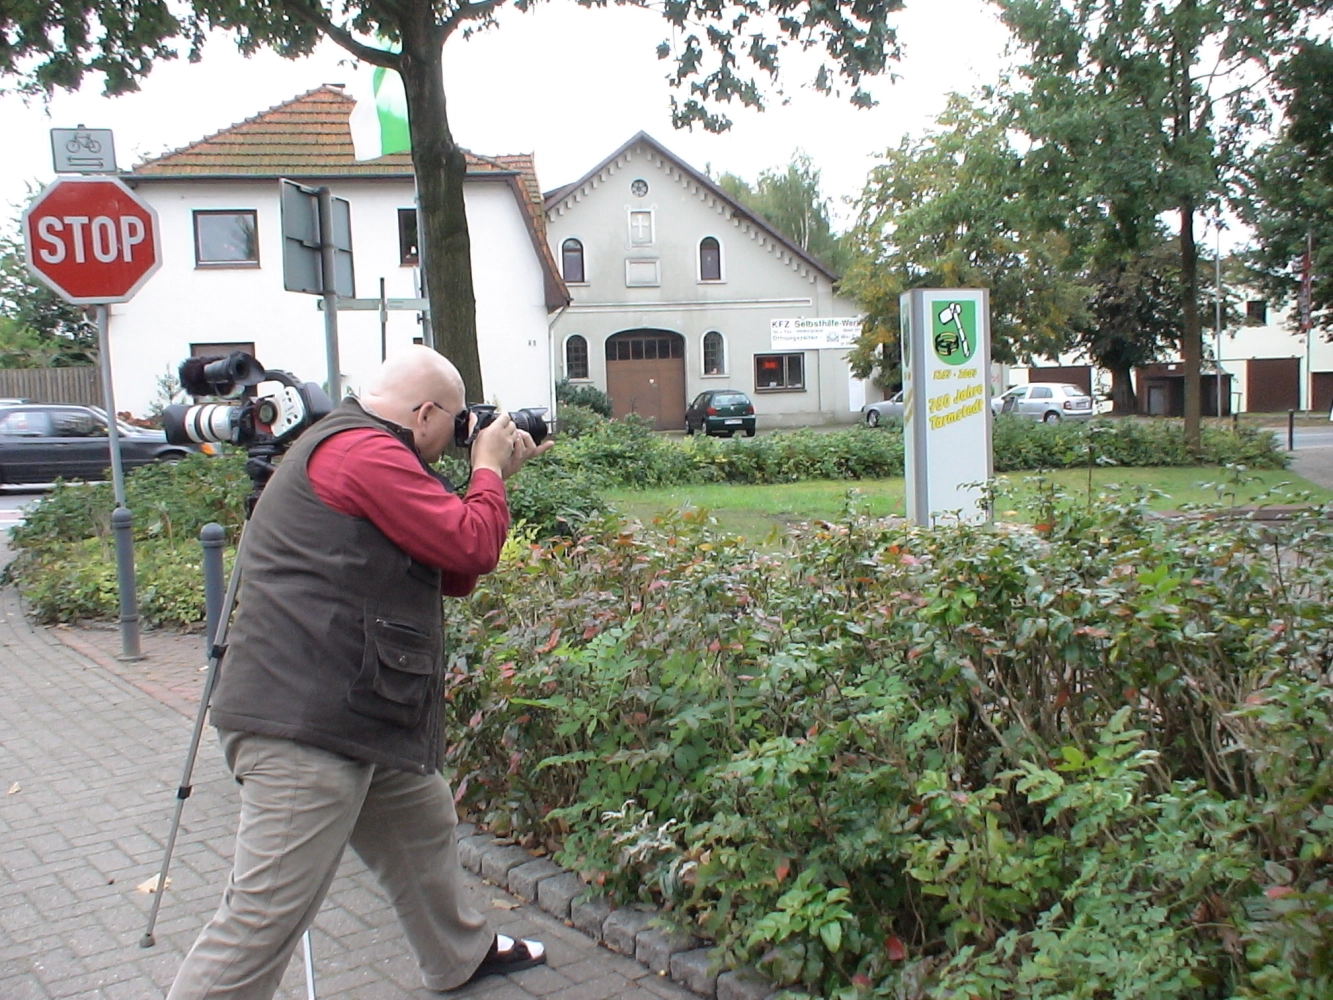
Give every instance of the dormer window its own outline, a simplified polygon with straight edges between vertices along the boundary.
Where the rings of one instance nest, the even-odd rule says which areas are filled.
[[[570,238],[562,242],[562,272],[565,282],[575,284],[586,283],[586,277],[583,245],[578,239]]]
[[[701,281],[721,281],[722,277],[720,244],[716,238],[706,237],[699,243],[699,272]]]

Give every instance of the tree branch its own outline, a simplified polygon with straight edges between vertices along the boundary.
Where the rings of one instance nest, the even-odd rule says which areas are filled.
[[[297,17],[312,25],[359,59],[377,66],[396,70],[400,69],[400,58],[398,54],[374,47],[361,42],[355,38],[350,31],[334,23],[321,7],[304,3],[296,3],[287,8]]]
[[[441,25],[442,37],[447,39],[459,25],[467,21],[482,19],[489,15],[506,1],[504,0],[480,0],[480,2],[472,3],[463,2]]]

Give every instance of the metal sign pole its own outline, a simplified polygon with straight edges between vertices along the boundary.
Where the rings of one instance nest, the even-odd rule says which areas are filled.
[[[329,396],[336,403],[342,399],[338,338],[336,272],[331,193],[327,187],[320,187],[317,192],[323,293]]]
[[[387,360],[387,337],[388,309],[385,278],[381,277],[379,281],[380,290],[379,305],[379,310],[381,341],[381,362]]]
[[[111,357],[109,345],[109,305],[101,304],[96,308],[99,348],[99,361],[102,377],[114,495],[117,507],[112,516],[115,539],[120,605],[120,621],[122,645],[121,660],[132,661],[142,659],[133,546],[132,514],[126,505],[123,468],[111,370]]]

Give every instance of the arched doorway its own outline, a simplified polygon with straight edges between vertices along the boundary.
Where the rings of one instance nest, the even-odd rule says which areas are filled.
[[[685,424],[685,341],[679,333],[654,329],[636,329],[617,333],[606,340],[607,393],[611,398],[615,418],[634,413],[653,419],[657,430],[682,429]]]

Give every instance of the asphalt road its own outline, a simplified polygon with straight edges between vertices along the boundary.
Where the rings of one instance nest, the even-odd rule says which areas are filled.
[[[26,509],[40,500],[46,491],[44,487],[0,487],[0,533],[23,522]]]

